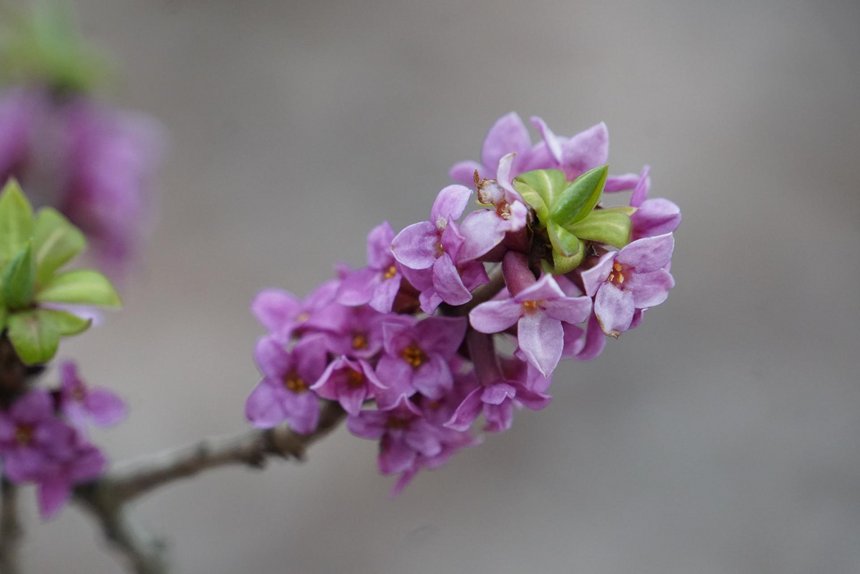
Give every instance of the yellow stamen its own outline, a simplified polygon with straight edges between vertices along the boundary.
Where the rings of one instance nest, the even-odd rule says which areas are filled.
[[[396,266],[393,264],[383,273],[383,278],[387,280],[392,278],[397,274],[397,270]]]
[[[411,366],[416,369],[422,365],[427,359],[426,355],[424,353],[419,347],[413,344],[404,349],[401,354],[402,358]]]
[[[21,445],[25,446],[31,443],[33,438],[34,433],[34,429],[32,427],[25,425],[21,425],[16,428],[15,435],[16,441]]]
[[[368,345],[368,341],[366,337],[363,333],[355,333],[352,339],[352,348],[356,350],[360,350],[365,349]]]
[[[622,286],[626,279],[623,265],[615,261],[613,264],[612,270],[608,276],[607,281],[614,284],[619,287]]]
[[[523,310],[527,313],[531,313],[537,311],[539,307],[538,301],[531,300],[527,300],[522,303]]]
[[[354,370],[350,370],[347,376],[347,385],[352,388],[358,388],[364,386],[364,376],[362,372]]]
[[[304,380],[300,377],[294,373],[290,373],[284,380],[284,386],[290,391],[297,394],[300,394],[308,390],[308,386]]]

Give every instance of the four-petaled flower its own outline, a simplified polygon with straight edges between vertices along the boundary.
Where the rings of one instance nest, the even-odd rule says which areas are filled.
[[[631,328],[636,310],[653,307],[665,301],[669,291],[674,285],[674,279],[667,269],[674,249],[674,239],[672,234],[643,238],[632,242],[620,250],[606,253],[595,266],[581,273],[587,295],[594,298],[594,312],[604,332],[614,337]]]

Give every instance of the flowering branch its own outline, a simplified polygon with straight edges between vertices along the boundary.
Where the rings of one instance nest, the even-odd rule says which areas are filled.
[[[0,507],[0,571],[7,574],[16,574],[20,571],[18,565],[18,546],[23,534],[18,517],[17,494],[17,487],[8,480],[2,480],[2,507]]]

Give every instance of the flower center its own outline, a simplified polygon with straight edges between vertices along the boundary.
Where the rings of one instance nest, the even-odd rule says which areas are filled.
[[[522,303],[522,307],[525,313],[532,313],[536,312],[539,308],[539,302],[534,300],[527,300]]]
[[[412,417],[408,417],[401,415],[392,415],[387,419],[386,424],[386,428],[391,429],[405,429],[409,427],[412,421]]]
[[[77,385],[71,390],[70,394],[72,399],[77,402],[83,402],[86,397],[86,393],[82,385]]]
[[[368,346],[368,342],[367,338],[364,333],[355,333],[352,338],[351,346],[355,350],[360,350],[364,349]]]
[[[308,386],[304,380],[295,373],[291,373],[286,376],[284,380],[284,384],[285,388],[294,393],[300,394],[308,390]]]
[[[607,281],[615,285],[620,288],[622,287],[626,279],[624,272],[625,270],[623,265],[617,262],[613,262],[612,269],[607,279]]]
[[[503,200],[496,205],[496,212],[497,216],[504,220],[509,220],[511,216],[511,212],[509,202]]]
[[[307,321],[310,317],[309,313],[305,312],[301,312],[296,318],[296,322],[303,323]]]
[[[26,446],[32,442],[34,434],[34,430],[32,426],[26,425],[20,425],[16,428],[15,437],[16,441],[22,446]]]
[[[346,381],[347,386],[351,388],[361,388],[364,384],[364,376],[361,371],[353,370],[349,370]]]
[[[425,354],[418,346],[413,343],[404,349],[401,354],[402,358],[412,367],[416,369],[426,362],[427,358]]]
[[[387,280],[392,278],[397,274],[397,270],[396,266],[393,264],[389,266],[383,274],[383,278]]]

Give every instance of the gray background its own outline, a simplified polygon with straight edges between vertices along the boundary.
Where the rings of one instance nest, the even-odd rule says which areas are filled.
[[[365,232],[386,217],[396,229],[425,217],[451,162],[478,156],[485,132],[496,117],[511,110],[542,115],[560,134],[570,134],[603,119],[610,126],[615,171],[632,171],[651,163],[655,194],[671,198],[685,210],[673,269],[678,285],[668,302],[592,363],[566,363],[556,375],[553,406],[541,414],[523,413],[512,431],[460,455],[442,470],[423,475],[399,499],[388,498],[391,481],[376,474],[375,445],[339,432],[312,450],[307,465],[276,465],[261,474],[232,468],[165,489],[138,504],[142,519],[172,539],[177,572],[353,573],[855,573],[860,571],[860,387],[857,335],[860,148],[860,4],[853,1],[726,1],[481,2],[80,0],[83,27],[127,66],[115,101],[156,114],[170,128],[173,145],[163,177],[162,212],[145,263],[126,288],[127,309],[103,327],[63,347],[62,354],[77,357],[90,381],[116,387],[134,406],[127,423],[96,438],[118,459],[244,428],[242,403],[257,377],[250,353],[260,330],[246,308],[258,288],[278,285],[303,294],[328,277],[335,262],[363,263]],[[32,501],[27,503],[27,572],[120,572],[91,523],[72,508],[47,525],[38,525]]]

